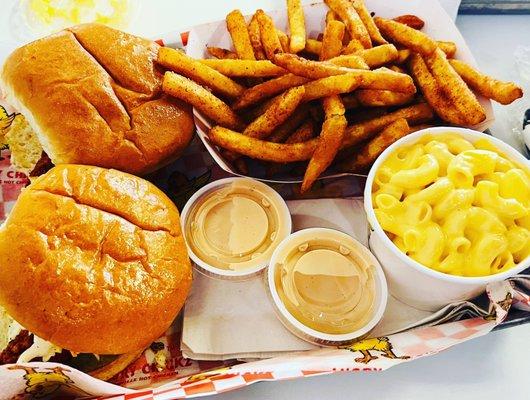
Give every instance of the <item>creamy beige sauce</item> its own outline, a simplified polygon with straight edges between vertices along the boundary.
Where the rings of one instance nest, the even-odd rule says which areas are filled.
[[[341,242],[341,237],[333,238],[331,233],[327,238],[320,237],[298,243],[294,242],[292,246],[284,249],[278,260],[275,273],[275,286],[281,300],[289,312],[300,322],[310,328],[323,333],[334,334],[347,334],[359,329],[366,325],[373,316],[375,295],[374,268],[368,259],[355,247]]]
[[[185,234],[187,242],[194,254],[209,265],[218,269],[239,271],[251,268],[261,261],[268,259],[277,245],[288,232],[285,223],[280,215],[278,202],[250,180],[238,180],[223,186],[215,188],[198,199],[190,210],[185,227]]]

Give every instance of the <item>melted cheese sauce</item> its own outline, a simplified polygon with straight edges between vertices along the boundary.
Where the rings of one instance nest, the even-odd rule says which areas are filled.
[[[278,201],[252,180],[244,179],[234,181],[225,185],[217,187],[198,198],[191,208],[185,224],[184,230],[187,243],[195,255],[210,266],[224,270],[240,271],[254,267],[258,263],[269,258],[277,245],[289,232],[289,228],[280,213]]]
[[[293,240],[290,245],[283,248],[276,261],[274,282],[280,299],[290,313],[300,322],[310,328],[323,333],[334,334],[345,334],[353,332],[365,326],[373,316],[375,299],[374,268],[368,259],[350,243],[344,243],[341,236],[334,237],[332,230],[326,234],[312,239]]]

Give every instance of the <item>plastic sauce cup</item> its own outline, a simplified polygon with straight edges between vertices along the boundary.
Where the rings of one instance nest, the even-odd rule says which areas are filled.
[[[312,228],[299,231],[284,239],[273,253],[266,277],[266,284],[276,312],[283,325],[295,335],[309,342],[323,346],[333,346],[349,344],[367,335],[381,319],[386,308],[388,292],[384,273],[377,260],[368,249],[350,236],[342,232],[325,228]]]
[[[267,185],[254,179],[234,177],[215,181],[203,187],[191,197],[183,209],[181,217],[182,229],[190,256],[199,272],[215,278],[234,280],[244,280],[260,273],[267,265],[276,246],[291,233],[292,221],[286,204],[279,194]]]

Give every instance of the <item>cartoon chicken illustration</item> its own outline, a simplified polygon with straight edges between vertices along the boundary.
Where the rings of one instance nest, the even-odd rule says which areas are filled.
[[[14,113],[9,114],[5,108],[1,105],[0,106],[0,131],[3,135],[7,129],[7,127],[8,129],[15,118],[16,114]]]
[[[226,373],[230,370],[231,367],[223,367],[221,368],[203,372],[193,375],[189,376],[185,381],[180,384],[183,386],[200,381],[205,379],[216,380],[216,378],[224,377],[224,378],[228,377]]]
[[[356,342],[349,346],[345,348],[353,352],[359,351],[364,357],[355,358],[355,361],[361,363],[368,364],[369,362],[378,358],[378,356],[372,355],[369,351],[374,351],[382,353],[383,357],[391,359],[409,359],[409,356],[398,356],[394,353],[392,345],[388,337],[382,337],[378,338],[374,338],[366,339]]]
[[[16,365],[8,368],[14,370],[19,369],[25,371],[25,373],[23,377],[26,382],[26,387],[25,392],[35,398],[42,398],[56,391],[61,387],[73,384],[73,381],[65,374],[63,373],[69,370],[59,367],[55,367],[44,372],[37,371],[35,368]]]

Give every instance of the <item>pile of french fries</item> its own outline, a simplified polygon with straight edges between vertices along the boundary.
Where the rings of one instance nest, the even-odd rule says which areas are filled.
[[[425,22],[413,15],[399,16],[393,19],[372,17],[363,0],[324,0],[328,7],[324,32],[315,38],[307,38],[304,13],[299,0],[287,0],[289,34],[278,29],[271,18],[262,10],[257,10],[248,23],[238,9],[226,15],[226,24],[233,43],[233,50],[207,46],[207,52],[214,58],[197,60],[171,48],[160,48],[157,61],[169,70],[164,76],[163,89],[166,93],[190,103],[216,125],[209,132],[210,141],[221,148],[225,157],[245,174],[247,157],[275,164],[270,167],[271,174],[279,171],[278,165],[296,162],[306,162],[301,192],[309,190],[318,177],[333,164],[336,171],[364,173],[385,148],[410,132],[434,125],[472,126],[484,121],[486,115],[474,92],[503,104],[508,104],[522,96],[522,90],[515,84],[494,79],[453,58],[457,50],[455,43],[436,41],[420,31]]]

